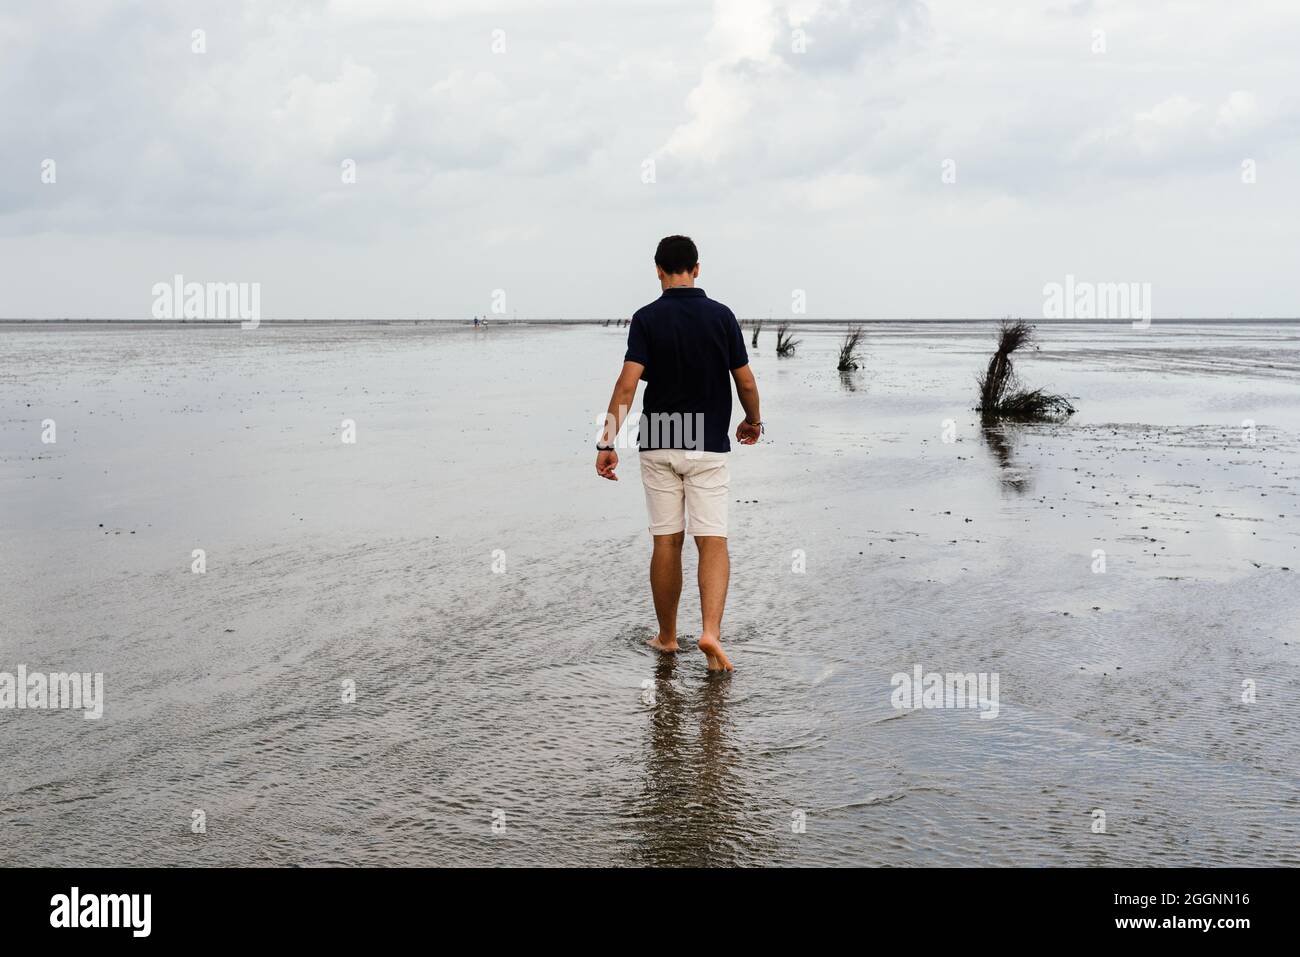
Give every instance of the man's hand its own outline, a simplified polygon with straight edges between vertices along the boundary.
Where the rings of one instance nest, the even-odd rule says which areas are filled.
[[[615,450],[598,451],[596,462],[596,471],[599,476],[606,479],[617,481],[618,477],[615,473],[619,460]]]
[[[731,370],[740,402],[745,412],[745,418],[736,428],[736,438],[742,445],[754,445],[758,440],[763,430],[762,419],[759,404],[759,395],[757,385],[750,366],[747,364],[741,367]]]
[[[601,450],[600,446],[613,446],[618,440],[619,429],[635,397],[638,383],[645,369],[644,364],[631,360],[625,360],[611,397],[602,432],[597,438],[598,453],[596,461],[597,476],[614,481],[618,480],[615,470],[619,460],[616,452],[611,449]]]

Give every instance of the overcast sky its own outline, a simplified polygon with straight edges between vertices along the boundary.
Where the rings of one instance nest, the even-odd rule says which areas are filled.
[[[1300,316],[1300,4],[1292,0],[927,0],[570,0],[152,0],[5,0],[0,23],[0,317],[150,317],[153,285],[178,273],[195,282],[260,282],[263,317],[465,317],[490,311],[494,289],[519,318],[625,316],[658,294],[651,257],[660,235],[685,231],[701,245],[702,287],[743,316],[789,315],[795,289],[805,291],[809,318],[1041,315],[1045,282],[1151,282],[1154,315]],[[1253,161],[1256,182],[1243,182],[1244,162]]]

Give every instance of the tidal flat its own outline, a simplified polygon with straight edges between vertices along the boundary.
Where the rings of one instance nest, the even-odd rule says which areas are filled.
[[[50,709],[0,709],[0,865],[1300,865],[1300,329],[1290,323],[1155,323],[1149,327],[1038,322],[1039,349],[1016,359],[1024,380],[1069,396],[1078,413],[1061,423],[982,425],[973,384],[994,343],[994,323],[867,323],[860,372],[841,376],[834,364],[844,326],[799,326],[796,355],[778,359],[770,329],[751,352],[768,428],[761,444],[732,451],[731,588],[723,636],[737,672],[710,678],[694,645],[699,620],[689,543],[679,657],[662,660],[643,645],[655,629],[645,572],[649,549],[635,450],[624,450],[617,484],[594,477],[594,428],[622,359],[626,331],[610,325],[290,324],[0,324],[1,671],[103,673],[103,717]],[[895,708],[893,677],[922,672],[997,675],[998,708]]]

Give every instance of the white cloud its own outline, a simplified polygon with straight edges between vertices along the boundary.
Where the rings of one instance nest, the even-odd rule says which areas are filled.
[[[751,115],[761,84],[783,70],[782,62],[772,53],[778,26],[775,5],[761,0],[718,0],[707,44],[708,58],[703,67],[701,80],[688,94],[684,105],[691,119],[674,129],[661,152],[677,160],[714,163],[736,147],[742,132],[754,119]]]
[[[1253,93],[1241,89],[1233,92],[1219,108],[1216,120],[1216,129],[1224,134],[1231,135],[1251,130],[1257,127],[1262,120],[1260,107]]]
[[[1171,97],[1136,115],[1124,139],[1131,141],[1119,143],[1121,147],[1130,146],[1147,155],[1157,154],[1184,141],[1192,130],[1197,116],[1202,110],[1200,105],[1181,95]]]
[[[368,151],[385,142],[393,132],[396,106],[382,99],[379,88],[380,82],[376,72],[345,57],[338,76],[321,81],[305,74],[299,74],[289,81],[284,103],[270,114],[279,135],[285,141],[308,145],[314,149],[339,155],[360,150]]]

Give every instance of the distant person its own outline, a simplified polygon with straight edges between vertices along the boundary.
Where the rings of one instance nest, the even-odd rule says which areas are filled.
[[[745,446],[756,443],[763,430],[757,388],[739,325],[732,311],[693,285],[700,274],[697,247],[689,237],[677,235],[661,240],[654,256],[662,297],[638,310],[630,320],[627,350],[597,447],[596,473],[613,481],[619,460],[613,444],[643,378],[646,382],[638,440],[640,464],[653,540],[650,581],[659,631],[649,646],[665,654],[678,651],[676,617],[682,585],[682,549],[686,530],[694,537],[699,556],[698,579],[703,622],[698,647],[705,654],[709,671],[734,670],[721,645],[721,625],[729,581],[728,524],[729,478],[727,460],[733,379],[746,416],[736,429],[736,439]]]

